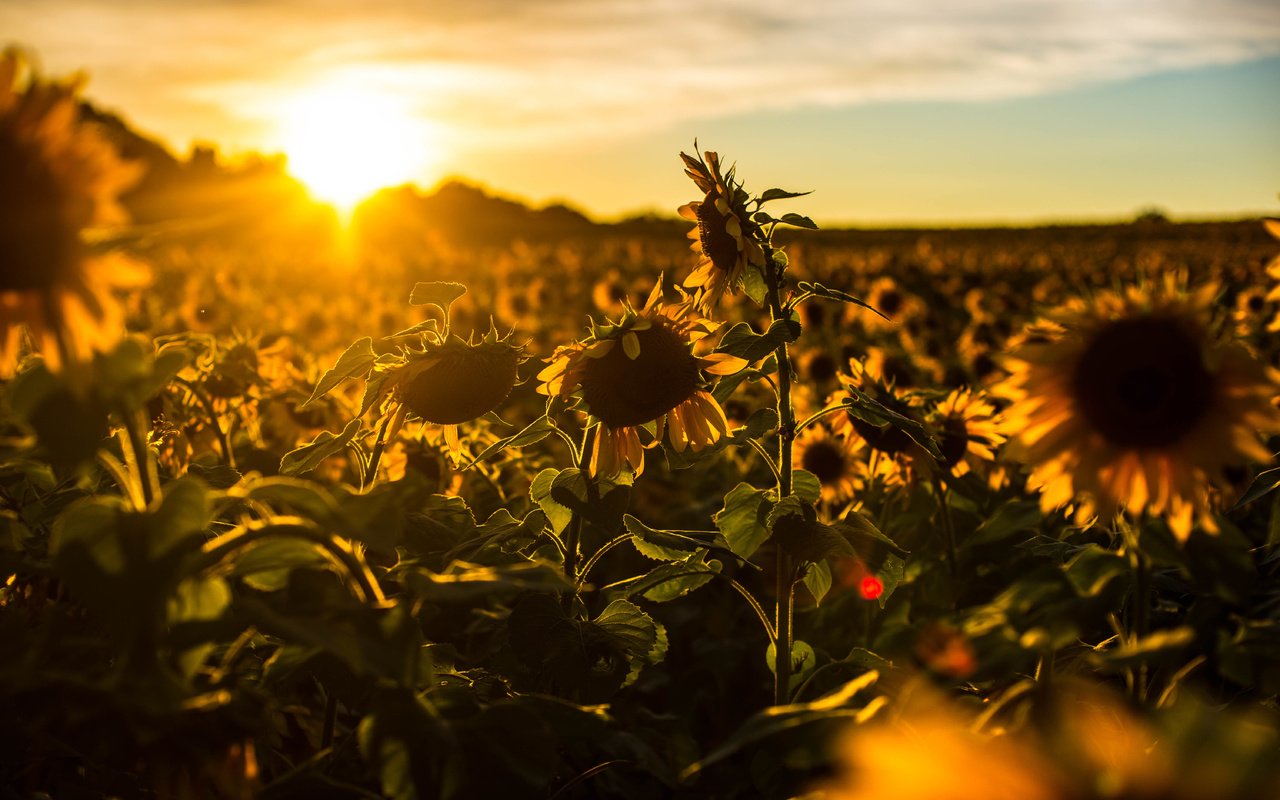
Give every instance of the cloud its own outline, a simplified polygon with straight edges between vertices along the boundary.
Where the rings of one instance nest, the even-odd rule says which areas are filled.
[[[1159,72],[1240,62],[1280,54],[1280,7],[1271,0],[932,0],[928,2],[817,0],[787,4],[769,0],[560,0],[514,3],[497,0],[429,5],[409,0],[251,2],[240,0],[179,4],[154,0],[44,0],[0,5],[0,30],[37,50],[57,72],[83,66],[92,71],[94,90],[175,139],[190,138],[210,124],[251,139],[267,130],[275,101],[299,85],[334,72],[402,96],[422,113],[445,121],[473,147],[533,147],[547,142],[630,135],[694,120],[803,107],[914,100],[970,102],[1033,95]]]

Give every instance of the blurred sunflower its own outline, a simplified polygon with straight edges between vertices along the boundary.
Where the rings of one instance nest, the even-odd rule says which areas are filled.
[[[1209,285],[1187,294],[1169,281],[1160,289],[1100,293],[1092,302],[1076,299],[1050,315],[1059,328],[1041,326],[1005,359],[1011,373],[995,391],[1013,402],[1005,413],[1012,457],[1033,466],[1029,485],[1041,489],[1041,506],[1048,511],[1083,495],[1077,519],[1097,513],[1107,519],[1119,509],[1163,515],[1179,538],[1186,539],[1196,517],[1210,533],[1218,530],[1209,512],[1209,481],[1222,480],[1224,467],[1246,460],[1269,461],[1270,455],[1259,440],[1259,432],[1280,430],[1280,414],[1270,403],[1276,392],[1274,373],[1236,342],[1216,343],[1207,326],[1217,287]]]
[[[1000,432],[1000,424],[997,419],[995,406],[978,393],[968,389],[958,389],[953,391],[936,406],[929,416],[942,457],[942,465],[954,475],[960,477],[975,469],[985,470],[993,466],[996,448],[1004,442],[1006,437]]]
[[[865,477],[865,464],[856,458],[850,443],[835,436],[827,425],[819,422],[805,428],[793,443],[793,465],[814,474],[820,482],[822,499],[834,504],[845,503],[854,498]]]
[[[519,364],[524,360],[523,347],[515,345],[492,329],[481,341],[465,340],[453,335],[446,338],[423,336],[420,347],[404,347],[398,356],[383,356],[375,368],[375,374],[380,373],[373,400],[365,399],[366,407],[381,403],[384,416],[391,415],[385,439],[390,442],[410,413],[428,424],[440,425],[451,455],[456,457],[463,451],[458,435],[458,425],[482,416],[498,407],[509,395],[517,382]]]
[[[127,217],[117,201],[118,195],[139,179],[141,166],[121,160],[114,146],[95,128],[79,119],[76,95],[83,81],[77,77],[61,83],[46,82],[31,74],[17,51],[10,49],[0,59],[0,374],[10,374],[15,366],[24,325],[49,365],[55,367],[67,360],[81,360],[112,342],[123,330],[123,313],[110,293],[111,287],[141,281],[142,269],[121,257],[101,253],[87,239],[88,229],[123,223]]]
[[[687,288],[702,288],[699,305],[706,312],[716,305],[725,292],[735,294],[743,280],[748,264],[762,266],[764,262],[763,250],[756,238],[757,226],[751,221],[745,205],[749,196],[734,180],[735,169],[731,167],[727,174],[722,174],[718,154],[712,151],[705,151],[705,160],[681,153],[688,175],[705,195],[703,200],[689,203],[679,208],[680,216],[698,224],[689,234],[692,250],[700,255],[698,265],[683,283]]]
[[[674,304],[662,304],[660,279],[641,312],[628,307],[621,321],[593,327],[587,339],[557,348],[540,374],[539,394],[578,399],[580,408],[600,423],[590,460],[591,473],[604,476],[617,475],[628,466],[637,475],[643,471],[643,455],[637,428],[655,422],[654,442],[666,439],[678,453],[688,448],[696,452],[717,441],[730,430],[724,412],[707,388],[701,373],[724,375],[739,371],[747,364],[743,359],[726,354],[695,355],[691,347],[715,327],[707,321],[691,319],[692,301],[687,297]]]

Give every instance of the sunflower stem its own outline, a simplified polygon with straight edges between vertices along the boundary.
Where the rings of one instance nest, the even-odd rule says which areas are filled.
[[[948,501],[948,491],[939,478],[935,476],[933,482],[938,503],[940,521],[944,536],[948,570],[953,582],[957,575],[957,556],[954,526]]]
[[[775,586],[776,601],[774,629],[776,633],[774,672],[775,677],[774,696],[775,706],[788,703],[792,662],[795,562],[783,547],[777,547]],[[777,463],[777,487],[779,499],[789,497],[793,492],[792,445],[797,432],[791,395],[791,368],[788,345],[783,341],[775,350],[778,372],[777,410],[779,421],[779,447]],[[774,248],[766,242],[764,249],[768,305],[772,322],[788,318],[781,299],[782,275],[774,259]]]
[[[578,569],[580,540],[584,521],[581,513],[575,510],[566,532],[564,569],[566,577],[570,583],[576,586],[578,582]],[[596,488],[589,470],[591,455],[599,423],[587,426],[584,430],[582,442],[577,454],[577,467],[586,485],[589,504],[595,501]],[[573,599],[571,595],[567,598],[567,603],[572,604]]]
[[[395,415],[386,415],[378,428],[375,442],[365,474],[365,486],[369,486],[376,482],[380,462],[386,445],[386,435],[392,419]]]
[[[150,507],[159,489],[157,477],[151,469],[150,451],[146,439],[147,424],[145,413],[142,409],[129,410],[123,408],[120,413],[125,425],[126,438],[122,441],[126,463],[137,475],[141,491],[144,508]]]

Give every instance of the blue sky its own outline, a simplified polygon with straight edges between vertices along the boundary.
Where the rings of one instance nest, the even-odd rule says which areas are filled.
[[[760,0],[554,0],[445,4],[398,0],[217,0],[180,4],[151,0],[0,0],[0,31],[34,51],[51,75],[84,69],[92,76],[87,94],[184,151],[193,140],[215,141],[226,151],[289,149],[296,140],[281,139],[294,96],[324,97],[325,86],[355,87],[392,111],[385,125],[416,126],[402,158],[404,178],[429,185],[447,174],[463,175],[532,201],[565,199],[603,217],[650,209],[671,212],[690,195],[675,154],[699,141],[738,163],[749,190],[779,186],[816,191],[793,205],[822,221],[850,223],[968,223],[1122,218],[1151,203],[1183,216],[1225,216],[1280,208],[1280,4],[1267,0],[934,0],[923,2],[814,0],[796,5]]]

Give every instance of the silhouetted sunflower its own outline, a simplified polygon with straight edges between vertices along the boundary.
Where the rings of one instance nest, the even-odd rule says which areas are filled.
[[[718,153],[706,150],[704,158],[694,158],[682,152],[681,156],[686,166],[686,173],[705,194],[703,200],[689,203],[679,208],[680,216],[698,224],[689,234],[692,250],[700,255],[698,265],[683,283],[686,288],[702,288],[698,306],[707,312],[717,304],[725,292],[736,293],[742,282],[748,264],[764,265],[763,249],[753,234],[756,229],[745,206],[749,196],[734,179],[734,167],[722,176]]]
[[[1131,289],[1124,294],[1102,293],[1092,301],[1073,300],[1051,315],[1062,332],[1053,336],[1053,326],[1039,326],[1039,335],[1028,338],[1005,360],[1011,373],[996,391],[1014,402],[1005,412],[1011,457],[1033,466],[1029,485],[1042,491],[1041,506],[1048,511],[1084,496],[1076,517],[1083,518],[1095,512],[1108,519],[1118,508],[1163,515],[1179,538],[1187,538],[1196,517],[1209,532],[1217,531],[1208,506],[1209,481],[1221,478],[1224,467],[1249,459],[1264,461],[1271,457],[1259,441],[1258,432],[1280,430],[1280,415],[1270,403],[1276,389],[1271,372],[1237,343],[1216,344],[1206,327],[1216,287],[1209,285],[1188,294],[1168,283],[1160,290]]]
[[[398,407],[393,413],[388,407],[384,412],[397,414],[387,438],[394,437],[398,424],[410,413],[427,423],[441,426],[451,452],[456,454],[462,451],[457,425],[482,416],[498,407],[508,396],[517,381],[517,367],[524,358],[522,347],[513,345],[492,330],[480,342],[465,341],[453,335],[441,342],[423,340],[422,349],[410,349],[395,363],[379,365],[378,370],[387,373],[378,390],[379,396],[393,400]]]
[[[86,239],[87,230],[127,221],[116,197],[139,178],[140,166],[121,160],[112,144],[96,128],[79,119],[76,96],[83,79],[76,78],[60,83],[46,82],[28,71],[18,52],[9,49],[0,59],[0,374],[12,373],[19,349],[21,329],[24,325],[48,364],[55,367],[67,359],[82,360],[112,342],[123,330],[123,315],[109,288],[141,279],[144,271],[121,257],[100,253]]]
[[[692,305],[688,297],[676,304],[662,304],[660,280],[641,312],[628,307],[621,321],[595,327],[586,339],[558,348],[538,376],[540,394],[578,399],[580,408],[600,422],[590,462],[591,473],[609,477],[621,473],[627,464],[637,476],[645,466],[637,428],[655,422],[654,441],[659,443],[665,436],[676,452],[699,451],[729,432],[723,409],[707,390],[702,372],[720,376],[737,372],[747,364],[743,359],[726,354],[694,355],[692,345],[714,327],[706,321],[691,319]]]

